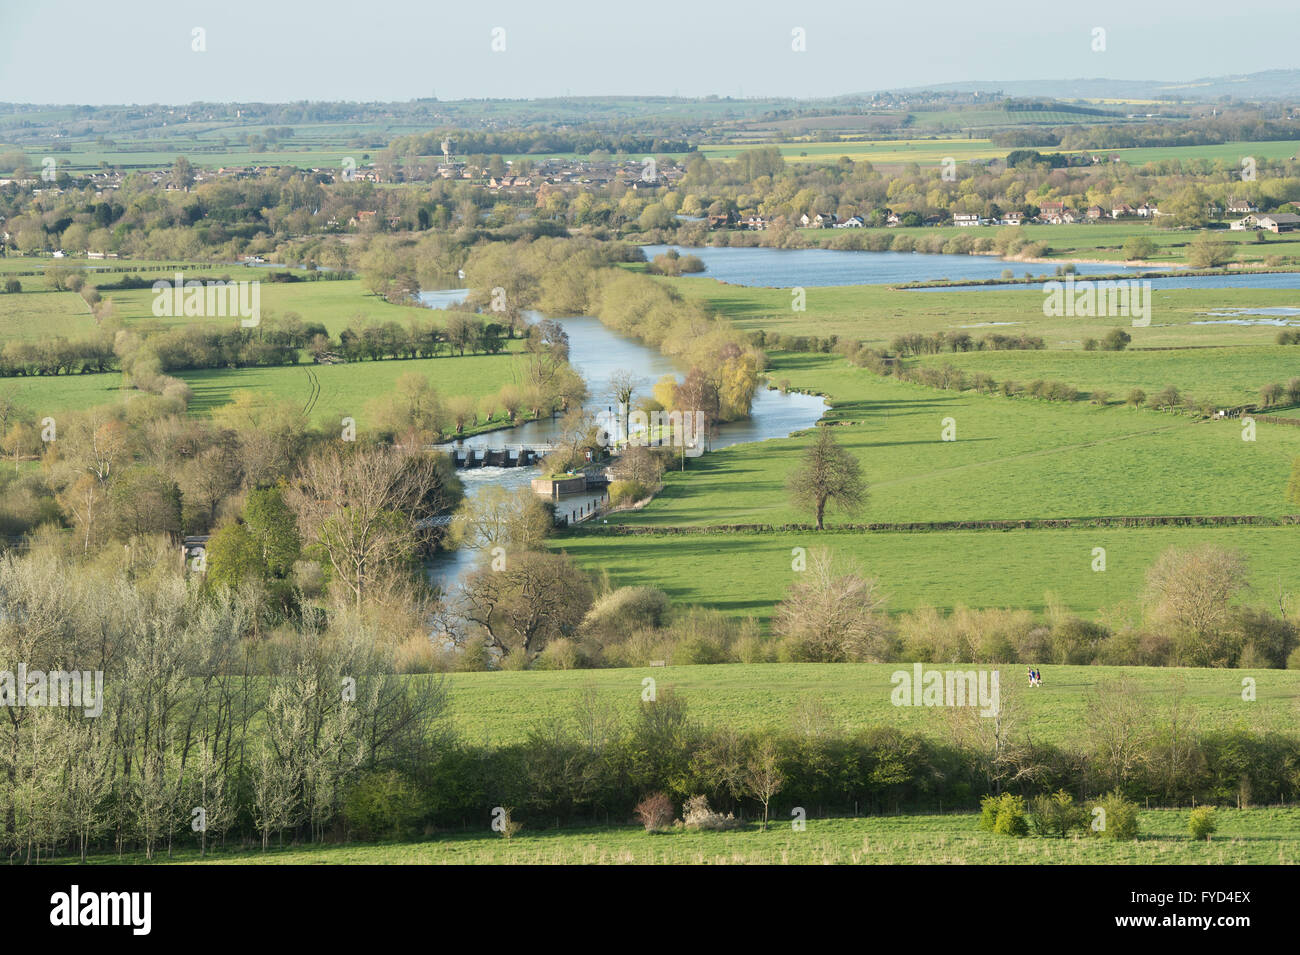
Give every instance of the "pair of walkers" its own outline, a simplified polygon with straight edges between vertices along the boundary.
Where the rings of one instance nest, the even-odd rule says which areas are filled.
[[[1031,666],[1028,671],[1029,677],[1029,682],[1031,686],[1042,686],[1042,680],[1041,673],[1042,672]]]

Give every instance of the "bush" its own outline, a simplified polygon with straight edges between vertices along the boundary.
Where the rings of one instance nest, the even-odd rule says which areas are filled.
[[[731,812],[725,815],[712,811],[705,795],[695,795],[686,800],[684,807],[682,826],[687,829],[705,831],[723,831],[736,828],[739,823]]]
[[[674,808],[672,800],[664,792],[655,792],[642,799],[637,805],[634,811],[637,818],[643,825],[646,832],[650,833],[670,828],[674,821]]]
[[[1203,806],[1192,809],[1189,820],[1189,833],[1193,839],[1199,841],[1203,840],[1208,841],[1217,829],[1215,814],[1215,808]]]
[[[1090,813],[1093,819],[1092,828],[1093,833],[1101,837],[1116,840],[1131,840],[1136,838],[1139,832],[1137,804],[1128,799],[1117,789],[1093,802]],[[1102,810],[1101,814],[1095,813],[1098,808]]]
[[[609,484],[608,492],[610,503],[614,506],[620,506],[632,504],[643,499],[648,496],[648,490],[640,481],[630,480],[615,480]]]
[[[670,601],[663,591],[647,586],[629,586],[616,589],[598,598],[586,615],[582,627],[584,633],[594,633],[607,637],[626,636],[635,630],[647,627],[659,627],[666,618],[670,609]]]
[[[1063,789],[1054,794],[1036,796],[1031,802],[1031,816],[1034,829],[1039,836],[1046,837],[1052,836],[1063,838],[1075,829],[1086,830],[1088,822],[1088,815],[1085,809],[1074,802],[1073,796]]]
[[[349,828],[361,839],[401,838],[410,835],[424,814],[424,809],[418,788],[411,780],[396,770],[366,772],[349,789],[344,804],[344,814]]]
[[[1018,837],[1026,836],[1029,831],[1025,801],[1023,797],[1008,793],[997,796],[985,796],[981,801],[981,829],[1003,835]]]

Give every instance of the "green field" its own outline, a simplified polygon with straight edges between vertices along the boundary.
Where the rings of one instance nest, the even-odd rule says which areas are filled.
[[[518,356],[505,354],[425,359],[370,361],[336,365],[304,365],[185,371],[175,373],[192,388],[191,414],[203,415],[231,401],[238,391],[248,391],[301,404],[306,411],[313,389],[309,371],[320,382],[319,394],[309,411],[312,424],[334,427],[344,415],[355,419],[359,433],[366,430],[366,407],[373,399],[392,394],[400,377],[413,372],[427,377],[441,396],[469,395],[479,398],[498,391],[505,384],[519,381],[523,373]],[[31,410],[37,417],[125,400],[137,392],[121,389],[122,376],[117,373],[52,377],[0,379],[0,388],[12,388],[18,405]]]
[[[875,164],[896,164],[915,163],[925,166],[936,165],[950,157],[960,162],[976,159],[1005,158],[1012,148],[994,145],[989,139],[954,138],[920,138],[889,140],[848,140],[832,143],[788,143],[776,144],[788,162],[832,162],[842,156]],[[1239,142],[1202,146],[1175,146],[1110,149],[1081,149],[1065,150],[1047,147],[1038,149],[1042,153],[1095,153],[1106,157],[1117,156],[1124,162],[1133,165],[1169,160],[1222,162],[1237,168],[1243,157],[1251,156],[1257,159],[1287,159],[1297,154],[1300,144],[1294,141],[1266,141],[1262,142]],[[746,149],[769,147],[769,143],[701,146],[700,151],[711,158],[733,158]],[[942,118],[966,114],[935,114],[932,123],[941,122]],[[971,114],[976,121],[991,117]],[[1079,115],[1062,113],[1062,117]],[[1052,122],[1069,122],[1067,118]]]
[[[791,732],[799,708],[815,701],[823,710],[830,728],[848,732],[884,724],[946,740],[950,731],[945,712],[938,708],[892,706],[890,676],[900,669],[912,674],[911,664],[724,664],[593,670],[459,673],[449,676],[452,722],[467,743],[501,746],[524,742],[531,732],[571,721],[588,689],[625,717],[639,706],[645,677],[653,677],[659,691],[670,688],[685,701],[690,717],[707,726]],[[1300,671],[1086,666],[1046,666],[1043,687],[1026,687],[1024,665],[1001,665],[1000,690],[1004,707],[1020,709],[1018,726],[1036,741],[1071,746],[1083,745],[1088,702],[1099,682],[1127,675],[1139,683],[1158,709],[1179,681],[1199,730],[1236,729],[1294,732],[1300,729]],[[1256,678],[1257,701],[1242,702],[1242,677]],[[950,665],[961,670],[974,665]],[[944,669],[943,663],[925,667]]]
[[[1300,861],[1300,808],[1218,809],[1218,831],[1211,842],[1194,842],[1187,833],[1189,810],[1146,810],[1139,814],[1140,837],[1130,843],[1078,836],[1067,839],[1009,838],[979,831],[977,814],[907,815],[856,818],[808,819],[805,831],[794,831],[788,822],[788,807],[780,806],[767,833],[751,822],[742,829],[717,833],[683,831],[652,835],[632,826],[575,829],[551,828],[552,823],[521,818],[525,829],[508,843],[488,830],[486,813],[482,831],[454,832],[416,843],[299,846],[262,852],[252,849],[213,849],[207,864],[643,864],[879,864],[986,865],[991,864],[1192,865],[1295,864]],[[197,851],[187,848],[157,862],[200,864]],[[142,856],[91,858],[91,864],[142,864]]]
[[[931,607],[946,611],[958,607],[1027,609],[1041,614],[1047,607],[1048,595],[1076,614],[1092,618],[1099,610],[1135,602],[1143,592],[1146,571],[1167,547],[1186,548],[1205,542],[1240,550],[1248,560],[1253,601],[1273,605],[1278,594],[1300,590],[1300,527],[1205,528],[1107,528],[907,533],[802,533],[605,536],[579,533],[555,544],[592,572],[607,572],[615,586],[650,585],[666,591],[676,604],[708,606],[732,615],[767,621],[798,575],[791,571],[793,547],[826,547],[835,557],[851,559],[879,582],[889,612]],[[1105,548],[1107,571],[1094,573],[1091,566],[1095,547]]]
[[[893,289],[883,286],[834,286],[805,288],[805,311],[793,311],[790,289],[732,286],[706,277],[662,279],[681,294],[727,316],[741,328],[786,334],[849,338],[883,349],[902,333],[964,332],[976,339],[992,333],[1015,335],[1022,333],[1042,337],[1048,349],[1081,348],[1084,337],[1101,338],[1110,328],[1123,327],[1132,337],[1131,348],[1180,346],[1273,345],[1279,328],[1265,325],[1193,324],[1215,318],[1208,312],[1238,308],[1300,307],[1300,291],[1281,289],[1153,289],[1151,293],[1151,326],[1134,328],[1130,318],[1045,317],[1042,290],[1016,287],[927,291]]]
[[[1124,401],[1131,389],[1140,388],[1150,396],[1169,384],[1177,386],[1181,392],[1230,406],[1258,402],[1260,386],[1270,383],[1284,383],[1300,375],[1300,348],[1246,346],[1219,348],[1210,353],[1197,349],[1174,351],[1126,351],[1118,353],[1078,351],[1007,351],[928,356],[920,360],[931,365],[949,363],[967,372],[984,372],[999,381],[1011,380],[1026,383],[1039,378],[1062,380],[1089,393],[1099,388],[1110,393],[1112,401]],[[1300,418],[1300,409],[1290,408],[1277,410],[1276,414]]]
[[[875,375],[834,355],[778,355],[772,378],[789,379],[794,387],[825,390],[835,405],[826,420],[835,423],[838,442],[858,457],[872,490],[868,505],[853,521],[904,522],[1147,515],[1290,514],[1283,493],[1293,459],[1300,454],[1300,429],[1259,423],[1256,442],[1243,441],[1238,421],[1199,421],[1183,416],[1117,406],[1099,407],[1080,402],[1068,404],[932,389]],[[697,459],[684,475],[670,474],[665,492],[643,511],[616,515],[622,523],[653,525],[807,522],[810,516],[791,507],[783,483],[796,466],[808,438],[796,437],[728,448]],[[944,418],[956,421],[956,441],[941,440]]]

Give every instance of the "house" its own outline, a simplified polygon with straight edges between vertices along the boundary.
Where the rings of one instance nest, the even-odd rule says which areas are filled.
[[[886,226],[891,227],[898,226],[902,220],[900,215],[895,212],[890,212],[886,219]]]
[[[865,226],[865,220],[860,215],[853,215],[844,220],[842,223],[837,223],[835,228],[861,228]]]
[[[962,213],[958,213],[953,215],[953,224],[960,227],[964,227],[979,226],[985,224],[978,214]]]
[[[1106,212],[1100,206],[1092,205],[1086,211],[1086,216],[1089,221],[1096,221],[1106,217]]]
[[[1276,233],[1295,231],[1300,225],[1300,215],[1292,213],[1269,213],[1271,214],[1247,216],[1247,219],[1253,219],[1255,228]]]
[[[1112,218],[1117,219],[1132,216],[1136,214],[1135,209],[1127,204],[1122,203],[1112,208],[1110,213]]]
[[[1062,213],[1060,217],[1062,223],[1075,223],[1081,220],[1081,215],[1075,209],[1067,208]]]
[[[741,220],[741,226],[746,229],[753,231],[764,231],[767,227],[768,221],[765,217],[758,215],[750,215]]]
[[[838,215],[831,213],[819,214],[814,217],[814,226],[818,228],[834,227],[838,220]]]
[[[707,222],[710,229],[725,228],[733,224],[734,220],[732,213],[726,212],[727,213],[709,214],[707,218]]]
[[[1000,224],[1011,226],[1019,226],[1023,223],[1024,217],[1024,213],[1020,212],[1008,212],[1003,215],[1000,220]]]
[[[1247,200],[1234,200],[1229,203],[1227,210],[1230,213],[1243,215],[1258,212],[1258,206]]]
[[[1144,203],[1135,210],[1137,216],[1142,217],[1152,217],[1160,215],[1156,206]]]
[[[1040,218],[1048,222],[1053,216],[1059,217],[1063,214],[1064,208],[1064,203],[1053,201],[1051,202],[1044,202],[1040,204]]]

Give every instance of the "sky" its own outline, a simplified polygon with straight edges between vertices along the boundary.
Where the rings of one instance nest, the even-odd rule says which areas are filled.
[[[259,3],[180,0],[0,0],[0,102],[72,104],[327,100],[370,101],[599,95],[777,96],[805,98],[960,81],[1088,78],[1174,80],[1300,67],[1294,51],[1300,31],[1300,2],[1293,0],[1092,0],[1087,4],[1053,4],[1044,0],[798,0],[699,0],[683,3],[570,0],[462,0],[263,0]],[[1105,50],[1094,50],[1096,29],[1104,30]]]

